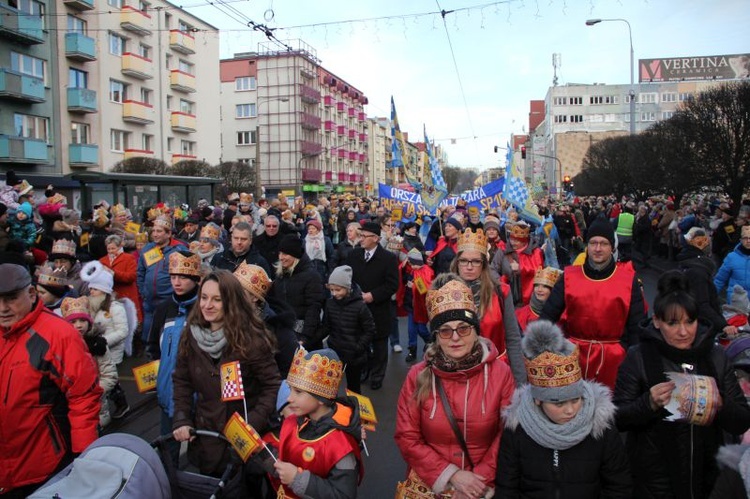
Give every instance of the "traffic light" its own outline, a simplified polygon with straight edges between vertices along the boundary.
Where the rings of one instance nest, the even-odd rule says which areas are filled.
[[[563,188],[564,192],[570,192],[572,187],[571,178],[571,177],[567,175],[563,177]]]
[[[568,175],[564,176],[564,183],[569,183],[571,179],[570,176],[566,176]]]
[[[526,159],[526,146],[521,146],[521,155],[522,159]]]

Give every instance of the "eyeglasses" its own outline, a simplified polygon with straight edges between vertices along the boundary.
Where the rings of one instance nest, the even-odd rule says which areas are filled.
[[[279,226],[277,225],[265,225],[265,228],[276,228]]]
[[[586,244],[591,247],[597,247],[606,248],[611,246],[611,243],[608,241],[593,241]]]
[[[474,326],[465,324],[459,326],[456,328],[452,328],[448,326],[444,326],[435,331],[434,332],[442,339],[449,339],[453,337],[454,333],[457,333],[459,337],[465,337],[473,332]]]
[[[458,259],[458,265],[464,267],[470,266],[472,267],[481,266],[483,262],[481,259],[471,259],[473,260],[465,259]]]

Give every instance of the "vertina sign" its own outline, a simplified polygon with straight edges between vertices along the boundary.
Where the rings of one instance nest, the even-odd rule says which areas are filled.
[[[658,82],[692,80],[717,80],[750,78],[750,54],[735,54],[727,55],[652,59],[639,59],[639,82]]]

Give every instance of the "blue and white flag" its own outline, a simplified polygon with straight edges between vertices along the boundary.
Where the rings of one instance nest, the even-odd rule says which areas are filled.
[[[507,145],[506,168],[506,180],[503,193],[503,198],[515,206],[518,212],[520,217],[539,226],[542,221],[533,202],[532,194],[523,177],[523,173],[519,165],[517,165],[513,159],[513,151],[508,143]]]
[[[428,138],[426,131],[426,127],[424,127],[425,155],[424,154],[425,165],[424,186],[421,191],[421,197],[423,205],[431,212],[434,212],[440,204],[448,195],[447,185],[442,175],[441,169],[433,151],[433,147]]]

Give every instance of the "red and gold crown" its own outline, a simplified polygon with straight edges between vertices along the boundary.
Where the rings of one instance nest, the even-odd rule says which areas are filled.
[[[253,200],[253,198],[252,194],[242,192],[244,193],[240,193],[239,198],[240,205],[241,204],[248,204],[246,205],[252,204]]]
[[[343,364],[340,360],[331,358],[316,352],[309,353],[301,347],[296,352],[287,377],[287,383],[292,387],[331,400],[337,397],[339,387],[343,374]]]
[[[483,229],[477,229],[476,232],[470,229],[465,229],[458,238],[457,247],[458,252],[470,250],[479,252],[481,254],[487,254],[488,247],[487,246],[487,238]]]
[[[65,257],[75,258],[77,246],[75,242],[71,240],[65,239],[59,239],[54,242],[50,255],[53,259],[58,256]]]
[[[67,297],[62,300],[60,310],[62,314],[62,317],[69,321],[81,318],[91,321],[91,319],[88,296],[81,296],[83,297],[75,298]]]
[[[237,267],[234,273],[244,289],[257,298],[263,300],[271,286],[271,281],[262,267],[250,264],[244,261]]]
[[[221,230],[219,226],[213,223],[209,223],[202,228],[200,232],[200,238],[207,238],[213,240],[217,240],[218,242],[220,236]]]
[[[530,235],[530,226],[522,221],[511,225],[509,229],[509,237],[516,239],[524,240],[529,239]]]
[[[192,254],[189,256],[185,256],[178,251],[174,251],[169,256],[169,266],[168,273],[170,274],[192,276],[197,277],[201,277],[200,266],[201,268],[201,260],[198,255]]]
[[[136,234],[135,235],[135,242],[138,243],[148,243],[149,241],[149,236],[147,232],[140,232]]]
[[[148,210],[147,215],[148,220],[153,221],[159,217],[165,216],[169,216],[169,207],[164,203],[157,203],[154,207]]]
[[[564,273],[560,270],[552,267],[546,267],[544,268],[540,267],[535,274],[533,282],[534,285],[541,284],[548,287],[553,288],[560,277]]]
[[[171,231],[172,227],[172,220],[168,216],[164,215],[158,215],[153,221],[153,227],[161,227],[167,231]]]
[[[558,388],[567,386],[580,380],[582,376],[579,360],[579,347],[575,345],[570,355],[564,355],[548,351],[544,352],[532,359],[528,359],[524,356],[524,361],[527,373],[528,382],[533,386],[544,388]]]
[[[40,267],[37,274],[37,283],[44,286],[48,286],[63,287],[67,286],[67,280],[65,271],[55,269],[49,265],[45,265]]]
[[[436,290],[428,290],[426,297],[426,304],[428,316],[431,322],[437,316],[446,312],[453,311],[468,311],[473,315],[477,314],[471,290],[466,285],[459,281],[453,280]]]

